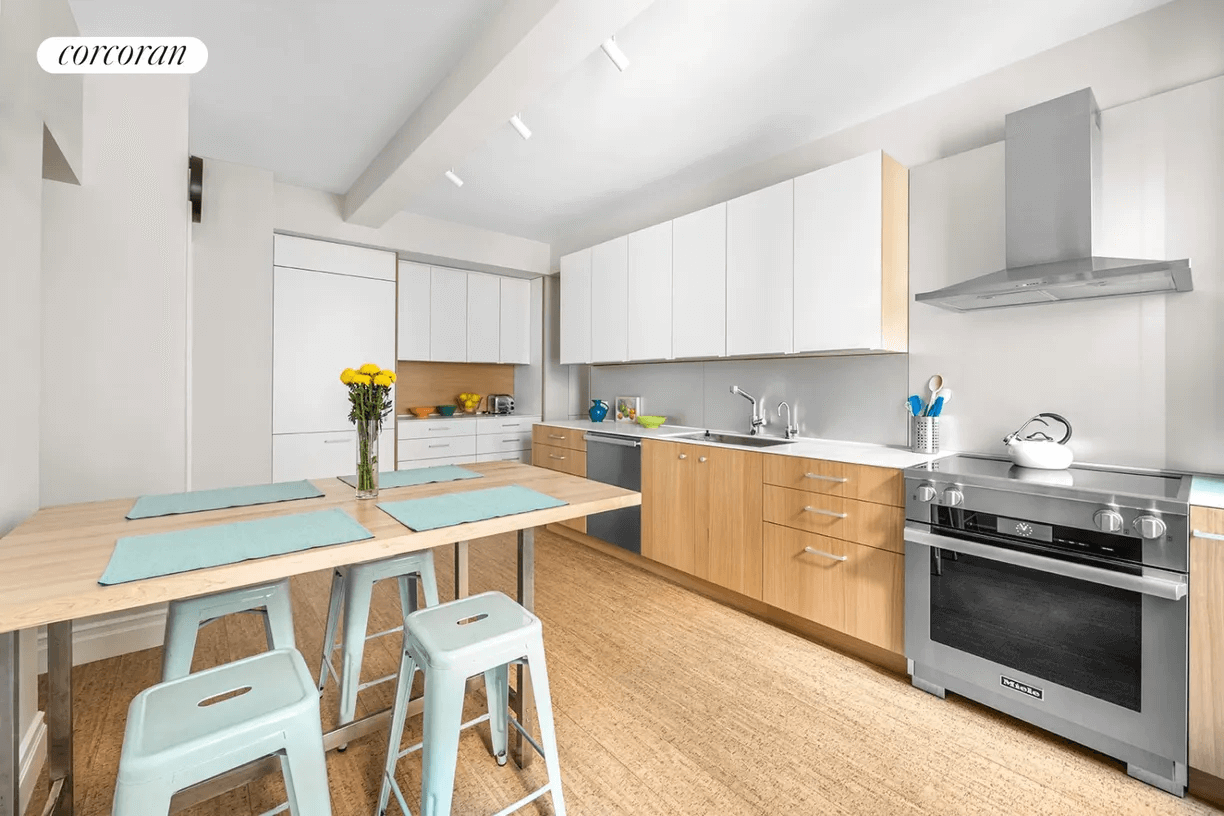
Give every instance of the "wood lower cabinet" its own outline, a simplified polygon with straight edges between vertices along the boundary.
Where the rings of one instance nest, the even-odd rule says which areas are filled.
[[[586,460],[585,443],[580,434],[576,435],[568,433],[568,429],[558,429],[536,424],[533,428],[533,442],[531,446],[531,465],[586,478]],[[586,517],[560,522],[561,525],[585,533],[587,528]],[[568,444],[577,446],[581,445],[583,449],[540,443],[539,439],[547,439],[552,442],[561,441]]]
[[[754,599],[761,599],[762,558],[761,497],[761,454],[709,446],[649,440],[642,445],[642,555]]]
[[[904,512],[902,508],[769,485],[764,485],[764,517],[766,521],[839,539],[851,541],[903,553]]]
[[[1217,777],[1224,777],[1224,541],[1197,535],[1191,540],[1189,581],[1190,600],[1189,765]],[[1224,510],[1198,507],[1191,508],[1191,529],[1199,533],[1224,537]]]
[[[848,563],[849,569],[846,586],[846,626],[844,630],[849,635],[899,654],[904,654],[904,556],[895,552],[853,543],[853,553]]]

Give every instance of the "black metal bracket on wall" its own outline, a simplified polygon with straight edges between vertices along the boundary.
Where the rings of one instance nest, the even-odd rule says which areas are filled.
[[[203,162],[201,157],[189,156],[189,199],[192,210],[192,221],[198,224],[201,220]]]

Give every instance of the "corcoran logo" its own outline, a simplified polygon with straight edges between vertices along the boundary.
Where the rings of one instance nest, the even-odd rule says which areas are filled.
[[[1044,696],[1043,690],[1001,675],[1000,680],[1001,685],[1005,687],[1025,694],[1039,700],[1043,700]]]
[[[68,74],[193,74],[205,67],[208,56],[207,48],[199,39],[192,37],[52,37],[43,41],[37,51],[37,58],[41,67],[49,73]]]

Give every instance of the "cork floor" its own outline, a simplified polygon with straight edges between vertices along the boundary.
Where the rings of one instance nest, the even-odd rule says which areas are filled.
[[[942,701],[914,689],[903,679],[746,616],[600,553],[541,530],[537,537],[537,612],[543,620],[568,810],[572,814],[1025,814],[1213,814],[1221,812],[1196,799],[1179,800],[1126,777],[1120,764],[956,697]],[[128,703],[139,690],[157,681],[160,651],[147,650],[78,667],[75,674],[77,815],[108,815]],[[456,814],[493,813],[542,783],[542,762],[523,772],[511,763],[499,769],[487,752],[485,727],[477,726],[461,739],[454,808]],[[379,732],[352,743],[344,754],[329,753],[329,778],[335,816],[373,815],[386,737]],[[262,648],[262,626],[251,616],[235,616],[201,630],[195,669],[252,653]],[[294,600],[299,647],[316,666],[327,603],[328,575],[319,572],[294,579]],[[471,591],[515,591],[513,540],[508,536],[471,544]],[[268,777],[184,812],[200,816],[254,816],[284,801],[279,777]],[[375,679],[398,669],[398,635],[368,642],[362,679]],[[393,581],[377,588],[370,632],[391,628],[399,615]],[[397,776],[410,802],[419,796],[419,753],[402,760]],[[358,715],[389,705],[393,683],[362,692]],[[436,554],[442,599],[453,596],[451,551]],[[324,724],[334,722],[337,695],[330,685],[323,700]],[[47,788],[45,771],[28,814],[37,816]],[[519,812],[552,814],[548,797]],[[472,693],[467,717],[480,713],[484,700]],[[408,727],[405,740],[420,739],[418,718]]]

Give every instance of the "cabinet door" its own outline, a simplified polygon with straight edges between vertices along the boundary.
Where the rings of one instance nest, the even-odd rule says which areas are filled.
[[[500,363],[530,364],[532,315],[530,306],[531,298],[531,281],[522,279],[503,277],[500,280],[500,326],[499,359]]]
[[[586,364],[591,362],[591,266],[592,252],[590,248],[560,258],[560,364]]]
[[[430,361],[430,305],[431,275],[429,266],[401,260],[398,265],[398,359],[412,361]]]
[[[697,488],[697,511],[700,518],[705,519],[706,535],[698,535],[696,542],[695,573],[698,577],[755,599],[760,599],[762,591],[762,454],[715,447],[686,445],[691,459],[696,458]]]
[[[627,360],[668,360],[672,355],[672,223],[666,222],[628,235],[628,301]]]
[[[395,357],[395,285],[393,281],[277,267],[274,271],[273,358],[273,434],[351,430],[347,390],[338,379],[341,370],[370,362],[383,366],[393,366]]]
[[[396,258],[393,252],[354,246],[328,241],[284,235],[274,235],[274,265],[278,266],[393,281],[396,277]]]
[[[881,347],[882,247],[882,154],[878,151],[794,179],[794,351],[814,351]]]
[[[1190,544],[1190,603],[1189,760],[1190,766],[1219,777],[1224,777],[1224,686],[1224,542],[1195,535]],[[1191,529],[1216,536],[1224,535],[1224,510],[1193,506],[1191,510]]]
[[[766,603],[838,631],[845,631],[847,565],[854,544],[773,524],[765,523],[764,528],[764,566],[762,599]]]
[[[727,217],[727,203],[722,203],[675,219],[672,223],[672,354],[674,358],[721,357],[726,355]]]
[[[439,267],[431,267],[431,295],[430,300],[431,324],[430,333],[431,361],[467,362],[467,293],[469,272]]]
[[[591,363],[622,362],[627,359],[627,334],[628,240],[625,235],[591,248]]]
[[[500,279],[496,276],[469,272],[467,283],[467,362],[494,363],[500,362]]]
[[[705,534],[706,522],[697,505],[695,458],[690,449],[697,447],[647,439],[642,445],[642,556],[691,574],[695,573],[697,539]]]
[[[330,478],[355,472],[356,454],[356,431],[350,430],[332,433],[311,433],[277,434],[272,436],[272,458],[273,482]],[[393,434],[380,435],[380,468],[390,470],[394,457],[391,452],[387,452],[386,465],[382,464],[383,448],[382,443],[384,436],[392,440]]]
[[[793,349],[792,326],[793,322],[794,222],[793,182],[789,180],[728,202],[727,229],[727,355],[790,353]]]
[[[849,557],[846,584],[846,632],[854,637],[897,653],[904,653],[904,555],[859,544],[845,544]]]

